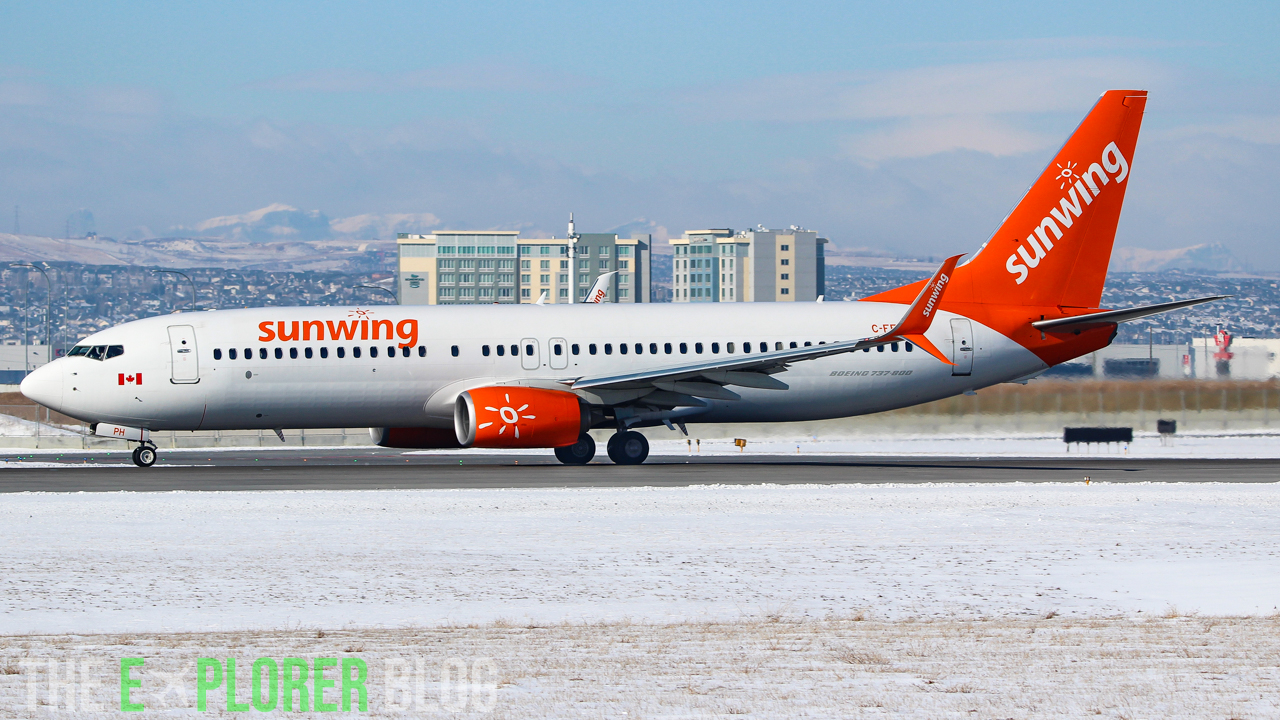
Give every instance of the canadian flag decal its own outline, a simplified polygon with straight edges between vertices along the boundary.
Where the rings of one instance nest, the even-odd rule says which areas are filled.
[[[142,384],[142,373],[129,374],[118,373],[118,385],[122,386],[127,384],[140,385]]]

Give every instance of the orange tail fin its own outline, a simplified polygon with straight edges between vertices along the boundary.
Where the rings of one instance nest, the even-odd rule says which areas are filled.
[[[957,268],[947,301],[1035,306],[1097,307],[1100,301],[1146,100],[1146,91],[1111,90],[1103,95],[992,237],[966,263]],[[909,302],[921,285],[917,283],[865,299],[892,302]]]

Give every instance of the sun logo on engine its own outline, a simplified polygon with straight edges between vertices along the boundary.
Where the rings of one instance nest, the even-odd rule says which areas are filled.
[[[534,420],[537,416],[531,415],[519,415],[529,407],[528,403],[516,408],[511,407],[510,394],[504,394],[504,398],[507,404],[500,408],[485,406],[485,410],[498,413],[503,424],[497,434],[503,435],[508,426],[513,427],[514,437],[518,439],[520,437],[518,425],[518,421],[522,419]],[[479,424],[477,429],[484,429],[496,424],[493,421]]]
[[[1060,189],[1064,189],[1069,185],[1073,184],[1077,177],[1075,169],[1079,164],[1068,161],[1065,166],[1060,163],[1057,164],[1060,169],[1060,171],[1056,178],[1061,180]]]

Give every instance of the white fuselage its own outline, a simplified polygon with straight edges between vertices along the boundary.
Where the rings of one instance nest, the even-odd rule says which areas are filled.
[[[82,420],[164,430],[349,427],[452,427],[453,405],[458,392],[480,386],[515,383],[569,390],[573,378],[608,376],[743,356],[760,353],[762,343],[771,350],[876,336],[886,331],[903,316],[903,305],[866,302],[803,303],[457,306],[281,307],[171,314],[127,323],[89,336],[79,346],[122,346],[123,354],[100,360],[84,356],[63,357],[34,372],[23,385],[23,392],[42,404]],[[794,363],[775,377],[790,386],[785,391],[734,387],[741,400],[712,400],[686,419],[697,422],[780,422],[851,416],[909,406],[1030,375],[1047,367],[1036,355],[979,322],[941,311],[926,336],[958,364],[954,369],[917,348],[910,352],[901,344]],[[613,404],[624,395],[581,393],[594,403]],[[411,326],[417,324],[413,338],[387,331]],[[388,320],[374,340],[371,328],[377,320]],[[339,322],[338,340],[327,330]]]

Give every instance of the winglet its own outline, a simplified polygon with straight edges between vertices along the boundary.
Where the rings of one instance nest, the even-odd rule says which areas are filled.
[[[586,296],[583,302],[587,304],[603,304],[607,296],[608,285],[612,280],[617,271],[611,271],[600,275],[595,282]]]
[[[918,346],[945,364],[954,365],[945,355],[923,335],[929,329],[947,287],[953,275],[958,261],[964,255],[960,254],[947,258],[922,289],[920,293],[896,326],[884,335],[901,337]]]

